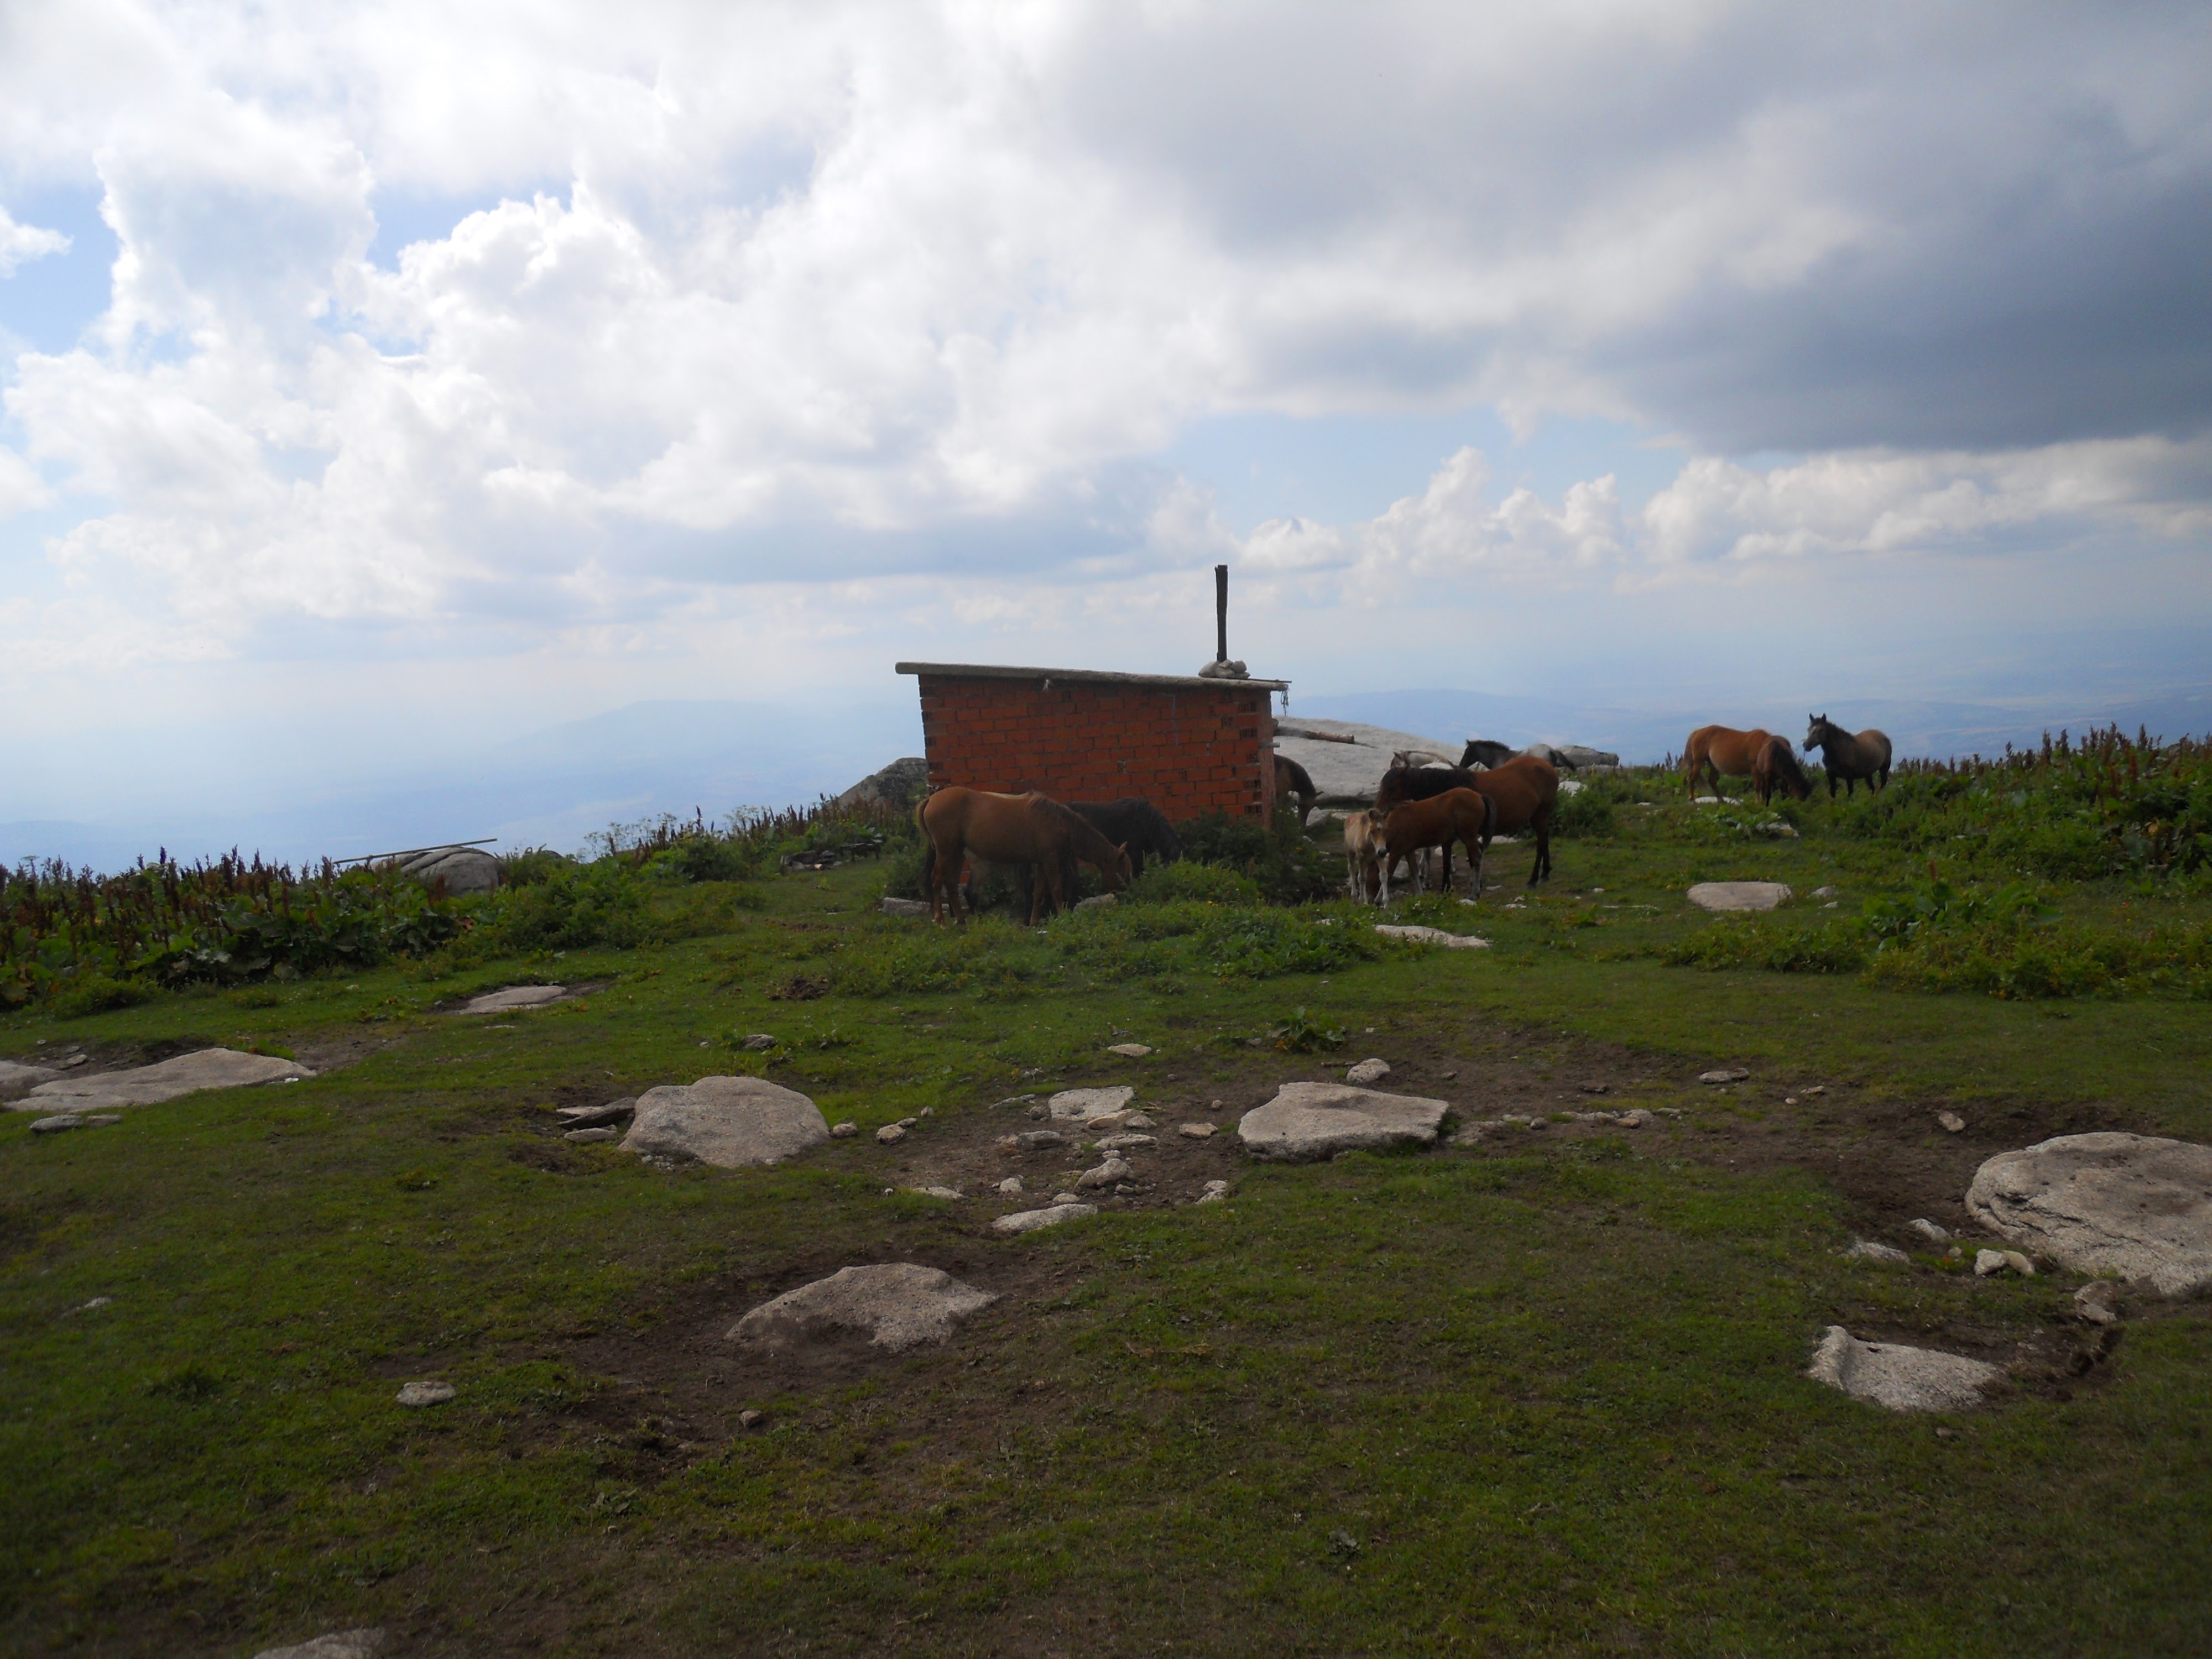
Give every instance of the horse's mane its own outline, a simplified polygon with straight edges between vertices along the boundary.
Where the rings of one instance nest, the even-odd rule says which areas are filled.
[[[1074,853],[1085,861],[1111,866],[1117,857],[1117,847],[1085,817],[1066,805],[1039,793],[1036,798],[1039,805],[1056,815],[1068,829]]]
[[[1774,772],[1809,794],[1811,785],[1788,740],[1778,735],[1770,738],[1765,748],[1765,755]]]

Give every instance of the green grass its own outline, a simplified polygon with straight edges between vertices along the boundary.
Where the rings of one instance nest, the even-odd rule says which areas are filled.
[[[1527,849],[1504,848],[1480,910],[1431,897],[1407,913],[1494,944],[1449,955],[1376,940],[1349,905],[1271,910],[1179,893],[1025,930],[994,921],[961,938],[873,915],[878,865],[652,898],[711,933],[628,951],[580,949],[454,968],[450,958],[242,990],[195,989],[69,1021],[26,1012],[0,1021],[0,1052],[255,1042],[347,1059],[313,1081],[131,1109],[118,1127],[33,1139],[22,1113],[0,1125],[0,1647],[27,1653],[238,1653],[363,1622],[388,1622],[416,1653],[1042,1652],[2186,1653],[2202,1649],[2212,1504],[2212,1326],[2196,1306],[2140,1322],[2088,1385],[2031,1387],[1971,1417],[1895,1419],[1801,1377],[1823,1326],[2064,1343],[2070,1279],[1979,1282],[1931,1255],[1896,1272],[1846,1265],[1834,1252],[1867,1218],[1812,1157],[1732,1170],[1707,1133],[1741,1121],[1796,1133],[1777,1087],[1723,1105],[1686,1081],[1710,1063],[1827,1081],[1869,1111],[1942,1103],[2212,1135],[2212,1023],[2201,1000],[2160,991],[2026,1000],[1870,983],[1863,975],[1668,966],[1665,953],[1714,928],[1680,899],[1691,881],[1754,877],[1843,890],[1837,913],[1801,898],[1775,925],[1838,915],[1927,878],[1926,854],[1862,841],[1820,801],[1792,841],[1734,836],[1632,782],[1603,834],[1560,843],[1557,881],[1523,901]],[[1243,1171],[1227,1205],[1127,1213],[1016,1241],[988,1237],[973,1209],[890,1193],[871,1136],[770,1171],[662,1170],[546,1137],[546,1109],[721,1071],[763,1070],[868,1129],[927,1107],[950,1128],[1012,1092],[1134,1074],[1143,1092],[1243,1089],[1284,1057],[1248,1043],[1296,1012],[1356,1034],[1340,1057],[1480,1048],[1541,1075],[1608,1053],[1690,1115],[1668,1129]],[[963,1341],[860,1374],[768,1378],[732,1364],[716,1339],[732,1311],[845,1261],[905,1257],[952,1266],[1007,1294]],[[2200,893],[2112,877],[2055,892],[2073,923],[2111,931],[2203,924]],[[462,992],[534,977],[597,987],[585,1000],[487,1023],[431,1012]],[[456,1383],[453,1405],[406,1413],[391,1395],[421,1375]],[[1109,1072],[1098,1050],[1132,1032],[1160,1051],[1133,1073]],[[795,975],[827,988],[813,1000],[779,999]],[[766,1057],[732,1046],[756,1030],[781,1039]]]

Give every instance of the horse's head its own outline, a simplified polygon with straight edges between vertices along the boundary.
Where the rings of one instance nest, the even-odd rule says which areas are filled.
[[[1826,714],[1810,715],[1808,735],[1802,747],[1808,750],[1823,746],[1829,732],[1835,730]]]
[[[1108,891],[1119,891],[1126,888],[1133,879],[1133,865],[1125,843],[1114,846],[1115,859],[1111,866],[1101,870]]]

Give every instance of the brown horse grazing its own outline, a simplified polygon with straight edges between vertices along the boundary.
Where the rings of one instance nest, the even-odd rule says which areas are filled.
[[[1756,796],[1762,806],[1769,804],[1777,787],[1796,800],[1809,799],[1813,789],[1785,738],[1771,736],[1754,757],[1753,776]]]
[[[1878,793],[1887,783],[1892,765],[1892,742],[1883,732],[1870,728],[1851,735],[1830,721],[1826,714],[1813,715],[1804,746],[1808,752],[1818,747],[1822,752],[1832,799],[1839,777],[1845,781],[1847,796],[1854,793],[1857,780],[1868,781],[1871,793]]]
[[[1532,887],[1552,875],[1551,833],[1559,789],[1559,772],[1547,761],[1534,756],[1523,755],[1475,775],[1472,787],[1489,799],[1494,808],[1491,829],[1484,842],[1497,835],[1518,835],[1532,828],[1537,835],[1536,857],[1528,884]],[[1472,896],[1480,898],[1480,867],[1477,867]],[[1447,848],[1445,883],[1449,885],[1449,851]]]
[[[1279,753],[1274,756],[1276,799],[1279,808],[1285,801],[1295,799],[1298,807],[1300,828],[1304,828],[1317,798],[1317,790],[1310,774],[1298,762]]]
[[[1722,793],[1722,775],[1752,776],[1757,757],[1772,734],[1761,727],[1743,731],[1711,724],[1693,730],[1686,741],[1682,763],[1689,795],[1694,799],[1700,774],[1711,776],[1715,794]]]
[[[1035,869],[1029,924],[1036,925],[1047,891],[1058,907],[1068,902],[1067,878],[1075,860],[1094,865],[1109,891],[1118,891],[1132,879],[1129,856],[1071,810],[1040,793],[997,794],[953,786],[932,793],[916,810],[916,820],[927,843],[924,878],[931,896],[933,920],[943,921],[943,897],[949,893],[956,923],[963,918],[958,884],[963,860],[1007,866],[1027,864]]]
[[[1492,835],[1498,814],[1492,799],[1472,789],[1455,789],[1426,799],[1403,801],[1391,807],[1373,830],[1381,845],[1382,882],[1379,902],[1386,907],[1390,900],[1390,873],[1401,857],[1411,863],[1415,892],[1420,889],[1427,848],[1444,848],[1448,871],[1449,849],[1455,841],[1465,847],[1478,894],[1483,849]]]

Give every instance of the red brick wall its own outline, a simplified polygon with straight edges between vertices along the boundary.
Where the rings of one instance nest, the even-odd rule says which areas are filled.
[[[1268,690],[1224,683],[1220,689],[1187,690],[1116,683],[1052,680],[1048,691],[1037,681],[924,674],[920,677],[921,710],[932,788],[955,784],[1004,793],[1037,789],[1060,800],[1104,801],[1132,795],[1147,799],[1178,823],[1212,811],[1264,818],[1273,799],[1273,722]]]

